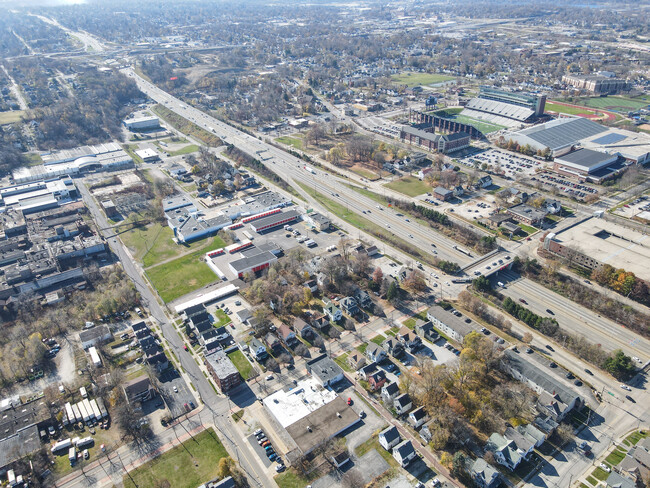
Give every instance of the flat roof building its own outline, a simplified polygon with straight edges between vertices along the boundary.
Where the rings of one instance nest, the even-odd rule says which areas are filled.
[[[152,162],[157,160],[160,159],[159,154],[154,150],[150,148],[146,148],[146,149],[139,150],[134,153],[139,157],[145,162]]]
[[[140,117],[136,117],[129,119],[124,119],[123,124],[129,131],[141,131],[155,129],[160,128],[160,121],[158,117],[152,116],[144,116]]]
[[[227,393],[239,385],[242,381],[241,375],[228,356],[222,349],[205,355],[204,363],[218,387],[222,393]]]
[[[549,212],[544,209],[538,209],[525,204],[520,204],[509,208],[506,210],[508,214],[512,216],[513,220],[520,222],[527,225],[539,225]]]
[[[296,210],[290,210],[286,212],[278,212],[268,216],[260,218],[249,223],[249,224],[253,231],[260,233],[269,230],[273,229],[279,226],[294,222],[301,216]]]
[[[439,306],[433,306],[428,309],[427,314],[427,319],[431,321],[435,327],[446,335],[461,343],[467,334],[478,329],[477,324],[472,321],[468,323]]]
[[[247,250],[246,255],[240,258],[229,263],[230,269],[234,272],[237,277],[242,278],[247,273],[255,273],[267,268],[274,262],[278,260],[277,256],[273,252],[265,250],[261,250],[257,248]]]
[[[422,147],[430,151],[435,151],[446,154],[460,150],[469,146],[471,138],[470,134],[463,132],[458,132],[447,134],[434,134],[432,126],[430,131],[425,130],[415,127],[404,125],[400,131],[400,139],[404,142]]]

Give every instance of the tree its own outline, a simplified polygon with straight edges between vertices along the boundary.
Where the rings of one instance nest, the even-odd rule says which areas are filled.
[[[478,291],[481,292],[488,293],[491,291],[492,287],[489,279],[485,276],[479,276],[479,277],[475,279],[472,283],[474,288]]]
[[[401,290],[397,282],[393,280],[390,284],[387,290],[386,294],[388,301],[394,304],[399,302],[401,294]]]
[[[451,472],[454,476],[458,478],[464,476],[466,473],[468,460],[466,456],[463,452],[458,451],[453,455],[452,462],[452,467]]]
[[[522,342],[529,344],[532,342],[533,338],[532,334],[530,332],[526,332],[522,337]]]
[[[618,379],[627,379],[634,373],[635,368],[630,357],[625,355],[623,351],[619,349],[614,351],[611,356],[606,359],[603,364],[604,369]]]
[[[372,276],[373,281],[379,285],[381,285],[381,284],[383,280],[383,273],[382,269],[378,265],[375,269]]]

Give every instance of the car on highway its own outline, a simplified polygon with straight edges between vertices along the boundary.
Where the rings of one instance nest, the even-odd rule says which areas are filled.
[[[574,379],[574,375],[570,372],[567,372],[565,376],[568,379]]]
[[[578,379],[577,378],[574,382],[575,385],[579,387],[583,385],[582,381]]]
[[[592,372],[588,369],[584,369],[584,371],[588,374],[593,376],[593,372]]]
[[[550,308],[549,310],[547,307],[546,312],[552,315],[554,315],[554,313]]]
[[[632,402],[632,403],[636,403],[636,402],[630,395],[626,395],[626,399]]]
[[[413,239],[413,235],[409,234],[408,233],[408,237],[412,239]]]
[[[545,347],[547,349],[553,352],[554,352],[554,348],[550,345],[547,344]]]
[[[621,383],[620,387],[625,390],[628,391],[632,391],[630,387],[626,385],[622,384]]]
[[[552,368],[557,368],[557,364],[554,362],[552,362],[548,365]]]
[[[519,298],[519,301],[524,304],[527,304],[527,301],[523,298]]]

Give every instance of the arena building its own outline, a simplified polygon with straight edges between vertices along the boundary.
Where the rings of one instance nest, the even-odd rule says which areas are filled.
[[[481,85],[478,97],[469,100],[461,113],[462,115],[508,127],[512,127],[522,123],[532,122],[535,118],[544,115],[546,97],[525,93],[511,92]]]

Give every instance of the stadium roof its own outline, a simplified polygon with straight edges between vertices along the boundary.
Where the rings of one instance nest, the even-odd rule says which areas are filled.
[[[584,118],[564,118],[552,121],[522,130],[513,135],[524,136],[539,144],[552,150],[557,150],[561,148],[575,144],[581,140],[588,138],[607,131],[607,128],[597,123]]]
[[[468,101],[466,107],[475,110],[501,116],[518,120],[523,122],[530,118],[535,113],[532,109],[497,101],[478,98],[475,98]]]

